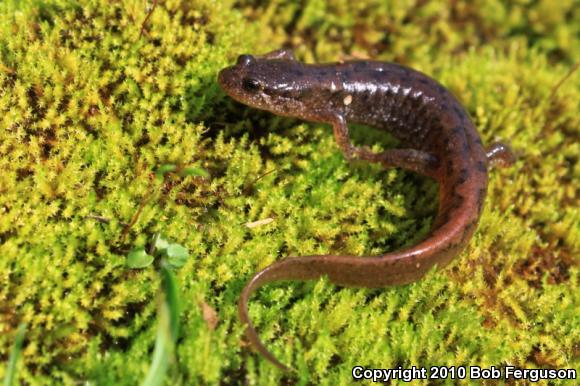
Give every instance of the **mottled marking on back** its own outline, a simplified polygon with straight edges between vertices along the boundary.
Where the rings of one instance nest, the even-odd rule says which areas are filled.
[[[457,117],[458,116],[460,118],[462,122],[465,122],[467,119],[467,117],[463,110],[458,107],[459,106],[454,106],[453,109]]]
[[[451,130],[452,135],[456,137],[458,137],[464,134],[464,129],[460,126],[454,126]]]
[[[449,177],[454,172],[455,168],[455,164],[452,159],[447,159],[446,162],[446,167],[447,165],[446,172]]]
[[[461,149],[462,157],[469,157],[471,152],[471,147],[468,141],[464,141],[461,146]]]
[[[466,168],[462,168],[459,173],[459,178],[458,176],[457,183],[459,184],[463,184],[469,179],[470,173],[468,169]]]

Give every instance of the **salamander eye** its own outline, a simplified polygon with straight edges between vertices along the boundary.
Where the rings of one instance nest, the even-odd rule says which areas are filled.
[[[242,86],[246,91],[251,92],[256,92],[260,90],[261,90],[262,86],[259,80],[258,80],[254,78],[244,78],[242,81]]]
[[[253,56],[247,54],[243,54],[238,57],[237,62],[238,65],[247,66],[255,62],[255,60]]]

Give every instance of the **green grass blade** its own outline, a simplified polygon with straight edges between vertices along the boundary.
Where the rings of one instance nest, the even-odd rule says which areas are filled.
[[[22,323],[19,327],[16,335],[14,344],[11,351],[4,380],[4,386],[9,386],[13,385],[16,380],[17,376],[16,372],[16,368],[19,356],[21,351],[26,329],[26,324]]]
[[[173,350],[169,350],[168,347],[173,345],[172,342],[168,341],[167,326],[162,326],[162,318],[160,318],[153,357],[152,363],[148,373],[142,385],[143,386],[158,386],[162,385],[169,365],[169,360]],[[167,305],[164,305],[160,308],[167,309]]]
[[[180,306],[179,291],[174,275],[164,262],[161,267],[161,271],[163,282],[162,287],[163,295],[158,314],[158,326],[155,347],[151,366],[142,386],[158,386],[162,385],[164,380],[171,360],[174,356],[175,343],[178,335]]]
[[[161,272],[163,276],[163,289],[165,296],[165,301],[168,307],[169,317],[169,324],[172,340],[174,342],[176,341],[179,333],[180,303],[179,288],[178,290],[177,282],[173,273],[166,262],[163,262],[161,266]]]

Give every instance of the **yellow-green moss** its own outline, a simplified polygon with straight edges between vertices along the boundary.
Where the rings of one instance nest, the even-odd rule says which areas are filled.
[[[160,280],[154,265],[138,271],[125,267],[126,254],[135,247],[145,246],[158,231],[190,249],[190,261],[176,273],[184,302],[177,361],[167,379],[170,384],[275,384],[287,377],[242,344],[242,328],[235,314],[236,300],[246,280],[257,270],[283,257],[323,253],[376,254],[416,242],[427,232],[436,207],[436,184],[407,172],[344,162],[328,127],[279,118],[235,104],[220,91],[215,81],[217,71],[243,52],[261,53],[285,44],[296,46],[299,57],[312,62],[354,57],[370,57],[401,62],[429,73],[451,89],[469,110],[486,143],[499,139],[510,141],[520,157],[514,168],[492,171],[488,200],[479,229],[466,251],[445,271],[432,273],[418,284],[381,290],[339,289],[324,280],[314,283],[285,283],[261,289],[249,308],[263,339],[280,358],[300,369],[298,379],[315,384],[351,384],[351,366],[395,367],[400,366],[463,365],[579,368],[578,269],[580,246],[579,186],[580,74],[573,74],[558,89],[554,88],[580,58],[580,9],[571,1],[452,1],[379,1],[307,0],[302,2],[160,1],[140,36],[146,14],[145,1],[8,1],[0,7],[0,379],[19,323],[28,325],[18,377],[29,384],[135,384],[146,375],[154,342],[156,295]],[[212,177],[181,177],[173,172],[158,180],[153,171],[163,164],[205,167]],[[353,130],[356,142],[392,146],[392,139],[366,127]],[[275,221],[250,230],[244,223],[268,218]],[[217,312],[217,326],[208,318],[208,309]]]

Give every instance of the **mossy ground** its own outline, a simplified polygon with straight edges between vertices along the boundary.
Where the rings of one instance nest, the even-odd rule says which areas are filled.
[[[268,384],[299,380],[317,384],[350,384],[352,365],[386,368],[441,365],[517,366],[579,369],[579,324],[578,259],[580,248],[579,184],[580,74],[576,73],[557,86],[579,59],[580,9],[571,1],[380,1],[306,0],[302,2],[161,1],[139,36],[146,11],[143,0],[27,1],[7,0],[0,5],[0,346],[0,378],[19,323],[28,323],[19,377],[28,384],[134,384],[144,378],[150,362],[156,327],[156,294],[161,279],[155,265],[136,271],[125,266],[128,251],[148,244],[158,232],[190,249],[190,260],[176,273],[184,304],[178,350],[167,384]],[[242,52],[260,53],[286,44],[296,46],[299,58],[312,62],[363,56],[404,63],[430,74],[451,89],[467,107],[486,144],[498,139],[510,141],[520,160],[512,168],[492,171],[489,194],[479,229],[466,251],[445,271],[434,272],[415,284],[382,290],[340,289],[323,280],[313,283],[283,283],[262,289],[251,303],[250,312],[266,344],[284,361],[300,369],[296,379],[286,376],[254,353],[242,340],[242,328],[236,316],[236,300],[245,282],[257,270],[283,257],[327,253],[376,254],[416,242],[427,232],[436,207],[437,188],[432,181],[401,171],[344,162],[328,127],[276,117],[235,104],[216,85],[216,73]],[[205,167],[211,178],[167,174],[163,180],[155,179],[154,170],[164,164]],[[393,140],[367,128],[356,128],[355,141],[387,147]],[[250,229],[244,223],[269,218],[275,221]],[[88,216],[106,217],[108,224]]]

